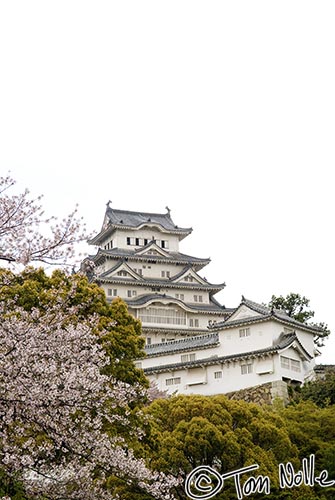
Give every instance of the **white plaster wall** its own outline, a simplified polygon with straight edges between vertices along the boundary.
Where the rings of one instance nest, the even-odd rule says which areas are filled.
[[[279,330],[272,322],[270,322],[256,324],[246,325],[250,330],[250,336],[244,337],[239,337],[239,331],[241,327],[228,328],[219,332],[220,341],[224,355],[228,355],[261,349],[273,346],[273,339],[279,336],[278,332]]]
[[[244,305],[243,305],[239,307],[237,311],[234,312],[230,318],[230,320],[245,319],[245,318],[261,316],[260,313],[256,312],[252,310],[248,307]]]
[[[315,347],[314,342],[314,335],[311,333],[297,329],[295,329],[298,338],[302,344],[309,354],[313,355]]]
[[[161,232],[155,227],[149,228],[147,227],[142,229],[136,230],[129,230],[125,231],[121,230],[116,230],[113,235],[114,247],[121,248],[141,248],[144,246],[127,245],[127,237],[141,238],[150,241],[153,239],[156,240],[163,240],[168,241],[168,246],[167,251],[179,252],[179,241],[178,236],[171,235]]]
[[[164,355],[152,357],[151,356],[143,359],[142,362],[142,367],[145,368],[149,367],[162,366],[168,364],[173,364],[181,362],[181,356],[185,354],[191,354],[191,353],[195,354],[195,360],[206,359],[217,356],[219,352],[217,348],[213,347],[214,348],[210,348],[202,350],[191,350],[183,352],[166,354]]]
[[[148,376],[149,379],[156,382],[160,390],[167,390],[169,394],[176,392],[184,394],[194,394],[211,395],[221,393],[226,393],[262,384],[276,380],[281,380],[280,372],[275,372],[275,363],[273,363],[273,373],[256,374],[258,363],[256,360],[253,366],[253,372],[242,376],[240,363],[220,364],[214,365],[196,370],[177,370]],[[173,386],[166,386],[166,378],[181,377],[181,383]],[[222,371],[222,378],[215,379],[214,373],[218,371]]]
[[[130,264],[131,267],[137,269],[142,269],[143,277],[150,279],[150,278],[155,279],[166,279],[162,278],[161,271],[165,271],[165,275],[166,277],[166,272],[170,272],[170,278],[177,274],[182,270],[183,266],[181,265],[176,265],[161,263],[148,263],[136,262],[132,261]],[[152,258],[154,261],[154,256]]]

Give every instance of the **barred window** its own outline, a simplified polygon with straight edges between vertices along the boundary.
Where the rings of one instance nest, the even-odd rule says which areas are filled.
[[[282,356],[280,356],[281,367],[285,369],[289,369],[296,372],[300,372],[301,370],[301,364],[299,360],[295,360],[288,357]]]
[[[253,369],[253,364],[251,363],[243,363],[245,364],[241,364],[241,374],[243,375],[252,373]]]
[[[181,355],[181,362],[195,361],[196,355],[195,357],[195,353],[191,353],[189,354],[185,354]]]
[[[243,328],[239,330],[239,337],[241,338],[245,337],[250,336],[250,328]]]
[[[199,327],[199,320],[197,319],[190,318],[189,321],[189,326],[192,327]]]
[[[138,317],[143,323],[170,324],[181,325],[186,325],[186,315],[184,311],[168,308],[150,307],[145,310],[140,310]]]
[[[181,383],[181,378],[179,377],[174,377],[172,378],[166,379],[166,386],[177,385]]]

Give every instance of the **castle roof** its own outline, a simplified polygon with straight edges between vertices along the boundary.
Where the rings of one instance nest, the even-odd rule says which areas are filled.
[[[183,309],[191,312],[195,312],[200,314],[215,313],[222,315],[226,312],[225,307],[220,305],[217,301],[212,300],[208,303],[186,303],[181,300],[166,294],[154,293],[149,294],[141,295],[133,299],[125,299],[129,307],[136,308],[145,308],[149,306],[154,303],[167,304],[174,304],[178,305]]]
[[[129,230],[139,229],[146,226],[153,227],[157,227],[161,232],[166,233],[179,235],[180,240],[192,232],[192,228],[181,228],[174,223],[171,217],[169,208],[165,214],[148,212],[142,212],[114,209],[108,203],[101,232],[89,241],[90,244],[97,245],[116,229]]]
[[[209,283],[198,275],[191,269],[192,274],[196,279],[190,283],[178,280],[179,278],[191,270],[188,265],[182,272],[168,278],[145,278],[141,275],[140,275],[129,266],[126,259],[123,259],[107,271],[99,275],[99,277],[95,280],[100,283],[121,284],[128,284],[130,279],[132,279],[132,285],[137,286],[157,288],[157,287],[165,289],[166,288],[180,289],[187,290],[207,291],[211,294],[214,294],[222,290],[225,286],[225,284],[213,284]],[[125,270],[129,276],[123,277],[117,274],[119,270]]]
[[[96,255],[87,257],[97,264],[101,261],[108,259],[125,259],[130,261],[143,262],[147,262],[154,261],[162,263],[185,264],[190,264],[198,270],[199,270],[206,266],[210,262],[210,258],[199,258],[191,256],[178,252],[171,251],[153,255],[149,253],[144,252],[144,248],[149,248],[150,242],[147,246],[139,249],[131,250],[132,249],[113,248],[109,250],[105,249],[99,248]]]
[[[319,334],[321,330],[319,327],[300,322],[289,316],[285,311],[268,307],[262,304],[249,300],[242,296],[242,300],[240,304],[226,320],[218,322],[212,328],[221,330],[239,325],[243,325],[260,322],[261,321],[266,321],[271,319],[286,325],[292,328],[294,328],[307,331],[314,334]]]
[[[145,346],[145,350],[147,357],[152,357],[186,351],[193,350],[209,348],[215,346],[219,344],[219,333],[212,333],[210,334],[202,335],[198,335],[177,340],[147,345]]]
[[[157,373],[176,370],[180,369],[202,367],[222,363],[222,364],[262,357],[280,353],[290,347],[294,347],[299,353],[302,358],[306,360],[311,360],[313,356],[305,350],[295,333],[290,334],[282,334],[278,341],[275,345],[265,348],[241,353],[222,356],[213,356],[192,361],[172,363],[163,365],[160,365],[144,368],[144,372],[147,374]],[[178,352],[177,347],[174,352]]]

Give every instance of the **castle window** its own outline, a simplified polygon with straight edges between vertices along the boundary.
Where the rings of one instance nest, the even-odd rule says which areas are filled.
[[[222,377],[222,371],[215,371],[214,374],[214,379],[221,379]]]
[[[280,356],[281,367],[285,369],[289,369],[296,372],[300,372],[301,370],[301,365],[299,360],[295,360],[284,356]]]
[[[239,337],[242,338],[249,336],[250,336],[250,328],[243,328],[239,330]]]
[[[299,360],[295,360],[291,359],[290,362],[291,360],[291,368],[293,371],[300,372],[301,370],[300,362]]]
[[[108,288],[107,294],[109,295],[107,296],[117,296],[117,289],[112,289]]]
[[[172,377],[174,378],[170,378],[166,379],[166,386],[177,385],[181,383],[181,378],[179,377]]]
[[[127,271],[123,270],[119,271],[117,273],[118,276],[126,276],[128,275]]]
[[[184,294],[182,294],[176,293],[175,296],[176,298],[182,300],[183,302],[184,298]]]
[[[153,307],[149,307],[145,310],[140,310],[138,317],[143,323],[170,324],[179,325],[186,325],[186,315],[184,311],[168,308]]]
[[[189,354],[185,354],[181,355],[181,362],[195,361],[195,353],[191,353]]]
[[[253,369],[253,365],[252,362],[247,363],[241,364],[241,374],[243,375],[252,373]]]
[[[104,247],[107,251],[108,250],[113,248],[113,241],[111,241],[107,243]]]
[[[192,327],[199,327],[199,320],[196,318],[190,318],[189,322],[189,326]]]

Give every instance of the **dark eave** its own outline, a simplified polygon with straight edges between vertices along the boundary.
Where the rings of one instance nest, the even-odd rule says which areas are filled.
[[[138,281],[131,278],[116,276],[107,276],[101,275],[95,279],[98,284],[111,284],[128,285],[151,288],[158,289],[180,289],[184,290],[205,291],[211,294],[216,294],[224,288],[225,284],[219,285],[213,285],[209,283],[205,284],[197,283],[186,283],[171,281],[167,279],[147,279],[142,276],[138,275],[139,277]]]
[[[185,265],[190,264],[199,271],[201,269],[210,263],[210,258],[199,258],[176,252],[168,252],[168,256],[161,255],[139,254],[136,250],[134,251],[116,248],[108,250],[99,248],[96,255],[88,257],[97,265],[98,265],[108,259],[126,259],[130,261],[150,263],[154,262],[156,263],[160,262],[161,263]]]
[[[148,325],[142,325],[142,333],[148,333],[152,334],[153,333],[161,335],[173,334],[177,335],[181,337],[191,337],[199,335],[208,335],[208,328],[204,329],[194,328],[189,327],[183,329],[182,327],[176,327],[168,328],[162,327],[152,326]]]
[[[153,357],[182,352],[193,350],[205,349],[213,347],[219,345],[219,337],[218,333],[210,334],[193,336],[177,340],[158,343],[145,346],[146,357]]]
[[[219,306],[217,302],[213,303],[212,301],[208,304],[203,303],[193,304],[187,303],[169,295],[156,293],[142,295],[134,299],[124,299],[128,306],[134,309],[140,308],[144,308],[152,303],[157,302],[165,304],[173,303],[180,306],[181,308],[190,312],[195,312],[201,314],[225,314],[226,310],[224,306]]]
[[[181,228],[176,225],[171,218],[169,210],[164,214],[130,211],[126,210],[118,210],[108,206],[105,215],[105,223],[100,233],[89,241],[90,244],[98,245],[102,241],[106,239],[116,229],[129,231],[130,230],[137,230],[147,226],[152,227],[157,227],[162,233],[179,235],[180,240],[192,232],[192,228]]]
[[[307,331],[311,333],[316,334],[320,333],[320,329],[317,327],[310,326],[306,324],[292,320],[287,319],[282,317],[279,317],[274,314],[267,314],[269,315],[252,316],[245,318],[238,319],[234,320],[229,320],[229,317],[224,321],[217,322],[212,328],[222,330],[242,325],[254,324],[268,321],[273,320],[284,325],[294,328]]]
[[[221,330],[243,325],[263,322],[265,321],[274,320],[284,325],[294,328],[307,331],[317,335],[321,330],[319,327],[306,324],[293,319],[284,312],[284,311],[276,309],[272,309],[268,307],[246,299],[242,295],[242,302],[238,307],[234,309],[230,316],[225,320],[217,323],[213,325],[213,329],[219,329]],[[234,320],[230,319],[239,309],[243,305],[259,314]]]

